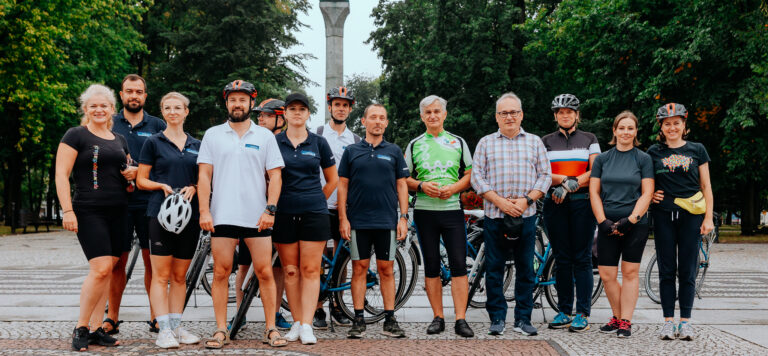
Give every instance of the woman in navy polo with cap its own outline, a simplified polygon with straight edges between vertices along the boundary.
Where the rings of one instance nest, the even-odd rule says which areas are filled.
[[[201,339],[180,326],[186,291],[185,276],[195,251],[200,231],[196,192],[197,172],[197,158],[201,142],[183,131],[183,124],[188,114],[189,99],[177,92],[170,92],[161,99],[161,111],[168,127],[163,131],[153,135],[144,143],[139,160],[139,168],[136,182],[140,189],[153,191],[148,204],[147,216],[151,217],[149,225],[150,256],[153,267],[152,280],[150,290],[150,301],[155,309],[160,330],[156,342],[160,348],[175,348],[182,344],[195,344]],[[168,195],[173,194],[176,189],[184,199],[192,203],[191,218],[181,231],[171,232],[162,226],[157,217],[162,210],[161,206]]]
[[[319,294],[322,253],[330,236],[330,225],[326,200],[336,188],[338,177],[332,151],[326,139],[309,131],[305,125],[310,115],[308,99],[304,94],[292,93],[285,100],[285,117],[287,124],[287,130],[277,135],[276,139],[285,163],[282,173],[282,188],[277,208],[272,239],[277,246],[284,273],[284,285],[294,322],[290,330],[284,337],[289,341],[300,339],[303,344],[314,344],[317,340],[313,333],[311,325]],[[327,183],[321,186],[320,175],[321,170]]]

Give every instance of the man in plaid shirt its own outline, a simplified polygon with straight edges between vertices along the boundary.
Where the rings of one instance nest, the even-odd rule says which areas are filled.
[[[536,210],[535,201],[544,196],[551,183],[551,169],[546,150],[540,137],[522,130],[523,113],[520,99],[513,93],[506,93],[497,100],[495,117],[500,130],[484,137],[478,143],[474,155],[471,183],[476,192],[483,197],[485,210],[484,234],[486,261],[486,308],[491,321],[489,335],[500,335],[504,333],[507,307],[503,286],[504,265],[510,254],[514,255],[516,273],[515,292],[514,331],[527,335],[537,335],[537,329],[530,324],[533,305],[533,293],[535,273],[533,268],[536,222]],[[522,217],[522,231],[515,236],[505,237],[504,216]]]

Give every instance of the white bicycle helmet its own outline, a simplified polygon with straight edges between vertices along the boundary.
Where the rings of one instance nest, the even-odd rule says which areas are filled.
[[[166,230],[173,233],[178,234],[185,228],[191,217],[192,213],[192,208],[190,202],[184,199],[183,195],[177,192],[168,195],[161,205],[157,218],[161,226]]]

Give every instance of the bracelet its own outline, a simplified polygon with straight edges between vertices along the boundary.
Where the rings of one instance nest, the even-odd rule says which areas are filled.
[[[61,213],[64,214],[65,214],[69,212],[73,212],[73,209],[68,209],[70,210],[66,210]]]
[[[423,193],[422,186],[424,182],[422,181],[418,184],[417,191],[422,191]]]

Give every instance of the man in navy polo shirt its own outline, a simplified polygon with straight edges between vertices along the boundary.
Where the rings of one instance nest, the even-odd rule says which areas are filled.
[[[107,333],[117,333],[119,322],[119,310],[123,293],[126,285],[126,263],[133,239],[134,230],[139,240],[145,268],[144,279],[144,285],[148,296],[151,283],[152,273],[149,250],[147,206],[151,192],[135,189],[133,185],[127,188],[134,191],[130,193],[128,209],[128,216],[123,244],[123,252],[120,259],[113,269],[108,298],[108,313],[103,326]],[[123,106],[121,111],[113,117],[113,126],[112,131],[121,135],[127,140],[130,156],[136,161],[141,155],[141,150],[146,140],[154,134],[162,131],[167,127],[164,121],[147,113],[143,109],[147,95],[146,84],[143,78],[135,74],[128,74],[123,80],[120,95]],[[150,303],[150,331],[155,332],[159,331],[154,320],[155,315]],[[128,167],[132,177],[131,180],[135,179],[138,162]]]
[[[350,241],[350,251],[353,262],[353,273],[351,285],[355,315],[352,328],[348,332],[348,337],[357,338],[364,336],[366,326],[364,320],[364,298],[366,287],[366,277],[371,255],[371,247],[375,248],[378,270],[381,277],[381,290],[386,316],[382,333],[390,337],[404,337],[405,333],[399,326],[394,316],[395,290],[393,271],[396,243],[395,239],[402,240],[406,237],[408,216],[408,196],[406,179],[409,173],[402,150],[396,145],[383,140],[383,134],[388,124],[386,108],[379,104],[371,104],[365,109],[362,122],[366,130],[366,138],[360,142],[346,147],[339,165],[338,208],[341,237]],[[402,215],[397,213],[398,203]]]

